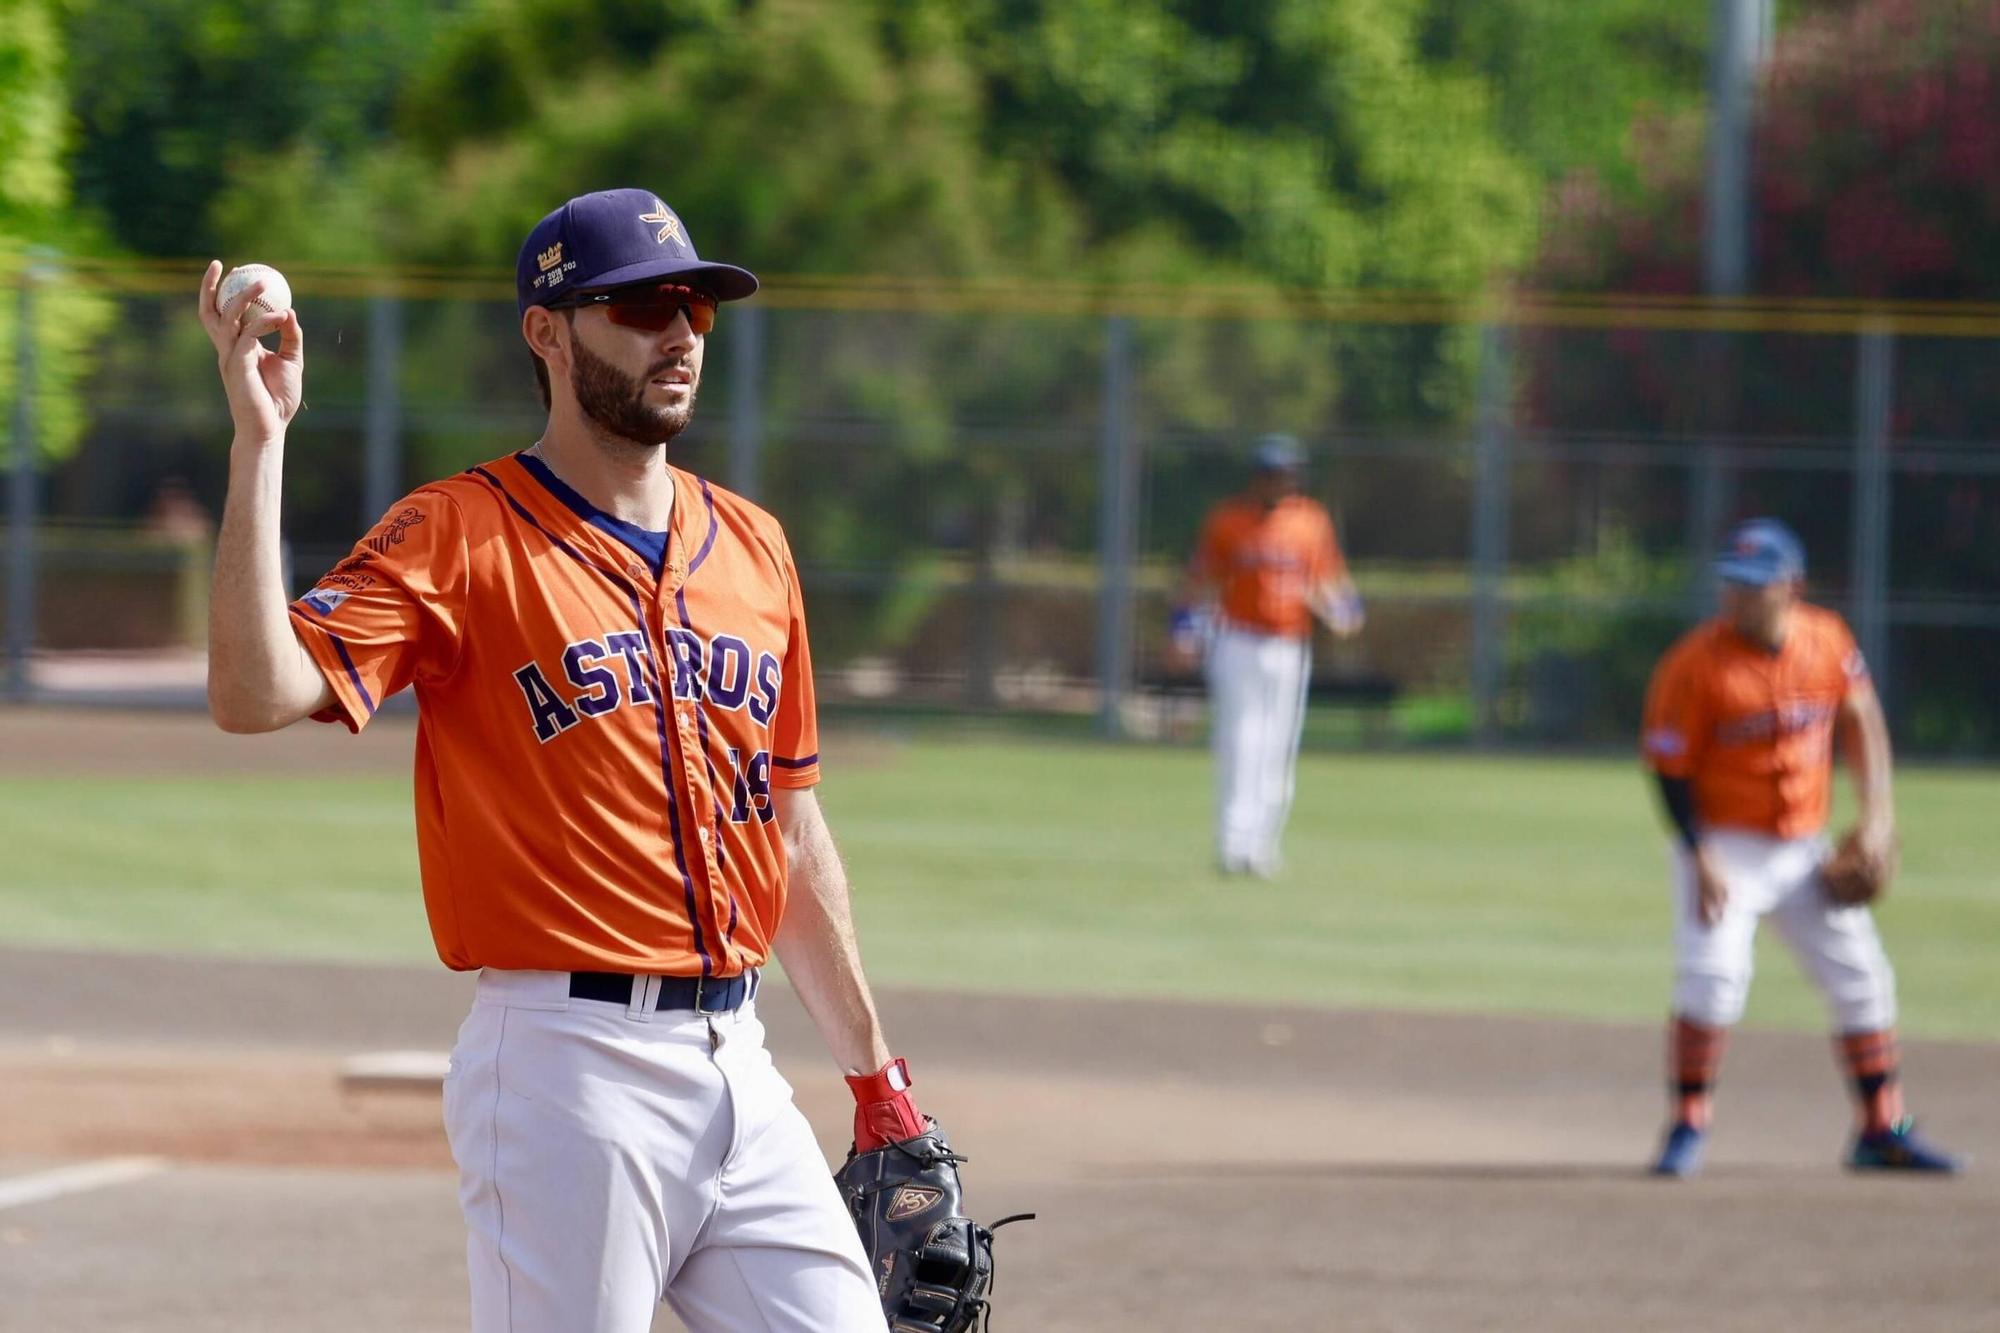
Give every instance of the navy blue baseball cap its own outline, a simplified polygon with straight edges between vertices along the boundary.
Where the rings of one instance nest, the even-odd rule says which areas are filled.
[[[637,189],[614,189],[575,197],[543,218],[530,233],[517,259],[517,300],[522,313],[531,306],[557,304],[576,291],[611,288],[650,281],[676,281],[705,290],[724,302],[754,295],[759,285],[755,275],[738,266],[701,260],[681,219],[654,193]]]
[[[1253,464],[1259,471],[1297,471],[1303,468],[1305,460],[1304,452],[1296,438],[1287,434],[1268,434],[1258,438],[1253,448]]]
[[[1802,543],[1789,527],[1776,519],[1760,518],[1747,521],[1734,528],[1714,566],[1716,576],[1728,582],[1758,587],[1805,576],[1805,559]]]

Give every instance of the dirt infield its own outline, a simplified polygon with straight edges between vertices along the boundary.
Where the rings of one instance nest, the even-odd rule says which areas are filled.
[[[414,713],[385,716],[356,736],[337,725],[301,725],[262,735],[240,736],[222,733],[203,711],[56,707],[0,708],[0,776],[107,775],[133,777],[184,774],[406,774],[410,771]]]
[[[1039,1209],[1041,1221],[1004,1233],[1001,1328],[1202,1330],[1256,1325],[1316,1329],[1968,1329],[1989,1326],[2000,1301],[2000,1176],[1977,1172],[1953,1182],[1849,1178],[1833,1166],[1846,1126],[1839,1085],[1823,1041],[1745,1032],[1733,1050],[1710,1174],[1688,1185],[1661,1185],[1637,1174],[1656,1127],[1658,1033],[1611,1026],[1295,1010],[892,993],[883,1003],[925,1099],[974,1159],[967,1176],[981,1212]],[[336,1069],[354,1050],[448,1046],[467,994],[465,979],[426,969],[369,969],[0,951],[0,1186],[57,1164],[145,1154],[166,1168],[137,1182],[0,1211],[0,1329],[447,1329],[464,1326],[461,1243],[435,1094],[343,1093]],[[1913,1098],[1941,1139],[2000,1164],[2000,1047],[1917,1043],[1908,1055]],[[790,996],[774,987],[763,1003],[775,1050],[831,1155],[843,1131],[843,1090]]]
[[[2000,1278],[2000,1045],[1912,1043],[1906,1062],[1913,1103],[1937,1137],[1984,1163],[1953,1182],[1853,1178],[1834,1165],[1847,1130],[1844,1094],[1823,1039],[1744,1032],[1733,1042],[1709,1173],[1683,1186],[1639,1175],[1658,1128],[1660,1035],[1656,1028],[1302,1009],[892,992],[881,997],[891,1032],[918,1072],[920,1097],[969,1155],[971,1202],[985,1216],[1037,1209],[1041,1220],[1003,1233],[998,1323],[1001,1330],[1343,1330],[1958,1330],[1995,1327]],[[337,1071],[356,1051],[447,1048],[470,995],[468,981],[434,968],[365,968],[0,949],[0,1333],[447,1330],[466,1326],[462,1237],[436,1093],[345,1092]],[[409,772],[409,719],[385,718],[359,738],[312,726],[255,738],[224,737],[198,715],[22,711],[5,718],[0,773]],[[774,1050],[830,1156],[844,1148],[847,1095],[794,1001],[774,986],[762,1003]],[[136,1158],[122,1184],[12,1204],[8,1190],[72,1165]]]

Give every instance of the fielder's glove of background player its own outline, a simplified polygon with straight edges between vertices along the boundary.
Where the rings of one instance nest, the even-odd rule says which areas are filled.
[[[953,1152],[936,1122],[926,1118],[924,1132],[874,1149],[852,1151],[834,1179],[855,1221],[874,1273],[891,1333],[967,1333],[986,1318],[993,1275],[992,1230],[963,1217],[958,1164],[965,1160]],[[994,1228],[1034,1215],[1024,1214],[996,1221]]]
[[[1848,831],[1820,868],[1819,874],[1827,898],[1836,905],[1847,906],[1873,903],[1885,892],[1897,869],[1898,853],[1892,838],[1885,851],[1877,853],[1866,846],[1859,829]]]

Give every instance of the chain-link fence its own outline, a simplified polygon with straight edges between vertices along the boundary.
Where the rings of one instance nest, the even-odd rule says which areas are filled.
[[[823,700],[851,710],[1037,713],[1139,735],[1187,735],[1198,723],[1193,687],[1163,669],[1165,605],[1205,509],[1244,480],[1246,441],[1267,429],[1297,433],[1311,454],[1310,488],[1333,509],[1371,616],[1361,639],[1320,649],[1312,738],[1393,741],[1627,743],[1651,662],[1710,601],[1705,557],[1730,519],[1772,512],[1806,536],[1814,597],[1848,615],[1875,664],[1903,745],[1930,753],[2000,754],[2000,394],[2000,318],[1987,309],[1521,300],[1493,304],[1209,291],[773,282],[755,303],[726,310],[710,345],[696,424],[674,447],[676,460],[760,501],[784,519],[804,568]],[[208,544],[225,490],[229,425],[211,353],[192,315],[192,268],[44,268],[2,288],[12,439],[6,597],[8,688],[14,698],[197,697]],[[288,444],[285,523],[296,587],[311,583],[406,488],[533,442],[543,421],[507,284],[443,274],[376,278],[323,270],[293,275],[307,338],[307,403]],[[95,311],[100,332],[80,346],[47,332],[70,305]]]

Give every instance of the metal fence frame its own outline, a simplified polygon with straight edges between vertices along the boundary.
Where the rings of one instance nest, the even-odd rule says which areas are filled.
[[[1477,408],[1456,452],[1472,474],[1470,708],[1479,745],[1498,743],[1504,635],[1516,606],[1506,587],[1512,476],[1520,463],[1564,458],[1665,464],[1693,469],[1690,550],[1713,549],[1726,479],[1718,451],[1650,438],[1580,441],[1534,437],[1519,430],[1513,413],[1515,332],[1531,326],[1805,332],[1853,339],[1855,358],[1852,446],[1845,454],[1753,441],[1730,441],[1737,463],[1844,471],[1854,477],[1849,613],[1885,693],[1888,631],[1900,624],[2000,626],[2000,605],[1941,605],[1890,600],[1889,505],[1898,470],[1919,465],[1970,474],[2000,473],[2000,450],[1983,456],[1910,444],[1890,448],[1896,337],[1901,333],[1959,337],[2000,337],[2000,307],[1518,295],[1503,299],[1297,292],[1276,294],[1286,314],[1340,322],[1476,324],[1482,329]],[[1120,736],[1135,669],[1134,577],[1146,442],[1135,427],[1133,318],[1202,312],[1272,316],[1274,295],[1267,291],[1103,288],[1080,285],[1036,290],[1033,313],[1088,313],[1104,321],[1097,450],[1099,591],[1096,660],[1099,729]],[[729,486],[753,498],[758,494],[765,428],[757,387],[764,379],[769,309],[1017,312],[1018,294],[1005,284],[795,280],[768,283],[761,301],[732,317],[728,342],[733,409],[723,420]],[[366,524],[390,505],[398,492],[403,434],[415,411],[401,401],[397,381],[408,298],[436,295],[498,298],[512,289],[488,275],[407,273],[393,276],[324,269],[314,287],[368,298],[365,402],[354,416],[364,443],[359,515]],[[10,434],[4,692],[11,701],[30,698],[38,505],[33,321],[38,289],[56,273],[52,258],[38,258],[11,277],[20,333]],[[181,291],[192,266],[64,261],[63,275],[127,293]],[[1708,589],[1694,587],[1689,608],[1700,607]]]

